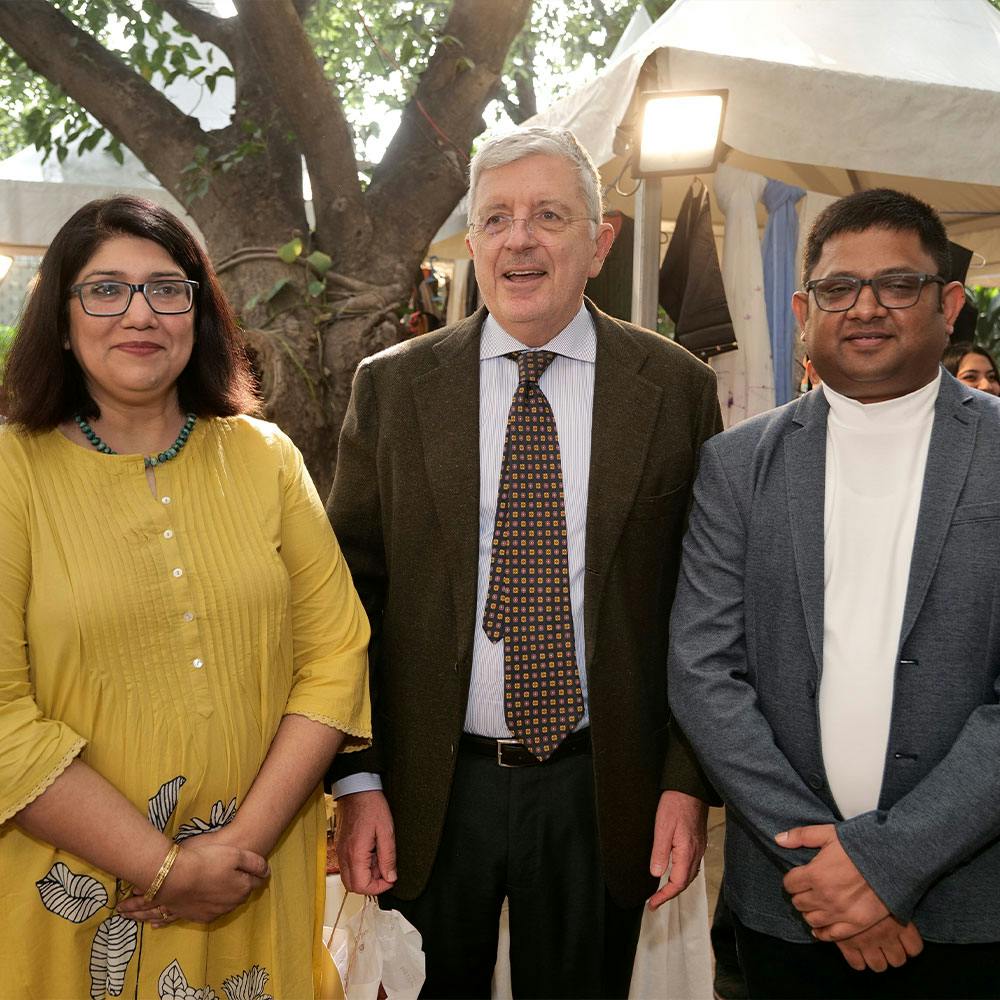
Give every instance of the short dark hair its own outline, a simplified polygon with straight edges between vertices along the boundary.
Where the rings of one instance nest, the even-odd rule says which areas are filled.
[[[93,420],[101,414],[87,387],[85,377],[73,353],[63,348],[69,334],[69,287],[103,242],[118,236],[133,236],[159,243],[188,277],[200,284],[194,294],[195,340],[190,359],[176,381],[181,409],[203,416],[230,416],[259,410],[254,381],[239,326],[204,250],[184,224],[165,208],[147,200],[130,196],[118,196],[86,203],[61,227],[46,251],[24,307],[5,365],[4,386],[8,395],[8,419],[28,431],[50,430],[76,413]]]
[[[808,234],[803,262],[803,283],[809,279],[818,262],[825,244],[832,237],[842,232],[860,232],[873,228],[916,232],[924,249],[934,260],[937,273],[947,280],[951,265],[951,254],[947,234],[937,213],[931,206],[910,194],[886,188],[878,188],[854,193],[836,201],[820,213]]]
[[[951,342],[942,355],[941,363],[950,374],[957,376],[962,359],[968,354],[976,354],[988,360],[993,370],[1000,373],[993,358],[986,349],[970,341]]]

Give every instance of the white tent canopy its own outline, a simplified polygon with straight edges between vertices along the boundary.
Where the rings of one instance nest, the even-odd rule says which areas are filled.
[[[896,0],[876,4],[866,0],[678,0],[622,57],[587,85],[534,118],[531,123],[571,127],[610,180],[623,165],[614,154],[616,129],[628,118],[642,66],[653,56],[660,90],[729,89],[723,140],[730,148],[725,162],[818,192],[838,195],[883,185],[906,189],[930,202],[941,212],[953,238],[980,254],[969,273],[969,283],[1000,283],[1000,166],[995,137],[1000,114],[1000,13],[984,0]],[[672,218],[687,181],[663,181],[664,217]]]
[[[89,151],[78,157],[74,151],[60,164],[53,155],[43,164],[42,152],[27,147],[0,163],[0,253],[8,255],[41,255],[62,224],[86,202],[116,194],[138,195],[163,205],[180,217],[198,234],[198,228],[179,203],[148,173],[137,158],[127,149],[123,147],[124,163],[120,165],[108,154],[99,150]]]
[[[1000,104],[1000,14],[984,0],[893,0],[877,4],[866,0],[678,0],[620,59],[591,83],[533,119],[536,124],[557,123],[572,128],[600,165],[611,159],[615,129],[625,116],[640,69],[649,55],[658,53],[661,88],[678,90],[726,87],[730,93],[723,140],[735,149],[754,156],[788,162],[995,186],[1000,185],[1000,160],[990,152]]]

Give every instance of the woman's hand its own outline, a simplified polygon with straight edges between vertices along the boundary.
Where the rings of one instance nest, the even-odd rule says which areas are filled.
[[[242,905],[254,891],[263,885],[270,873],[266,859],[252,851],[219,843],[205,834],[185,841],[167,877],[151,904],[139,894],[121,902],[116,909],[124,916],[160,926],[175,919],[184,919],[204,923],[210,922]]]

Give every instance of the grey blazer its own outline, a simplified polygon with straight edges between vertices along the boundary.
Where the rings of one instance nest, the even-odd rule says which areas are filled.
[[[671,708],[727,805],[726,882],[729,904],[747,926],[788,940],[810,941],[809,931],[782,891],[782,875],[815,852],[782,850],[772,841],[775,833],[802,824],[835,823],[844,848],[881,899],[900,920],[913,920],[927,940],[964,943],[1000,940],[1000,449],[1000,400],[963,386],[944,372],[935,411],[898,651],[890,732],[879,808],[844,822],[831,796],[824,773],[816,695],[823,663],[825,453],[828,403],[818,391],[745,423],[705,443],[671,624],[669,685]]]

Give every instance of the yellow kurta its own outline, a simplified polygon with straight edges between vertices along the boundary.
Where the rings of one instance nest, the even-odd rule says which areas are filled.
[[[248,792],[284,714],[296,713],[341,729],[363,745],[370,733],[366,660],[369,625],[299,452],[277,428],[249,417],[199,420],[183,452],[156,471],[157,497],[151,494],[140,456],[109,456],[80,447],[57,432],[25,436],[0,427],[0,942],[0,998],[195,998],[202,1000],[296,1000],[311,997],[320,966],[324,813],[317,789],[270,855],[271,878],[248,903],[210,925],[181,922],[157,930],[113,914],[121,889],[113,876],[25,834],[9,819],[53,782],[76,755],[104,776],[170,837],[182,840],[228,822]]]

